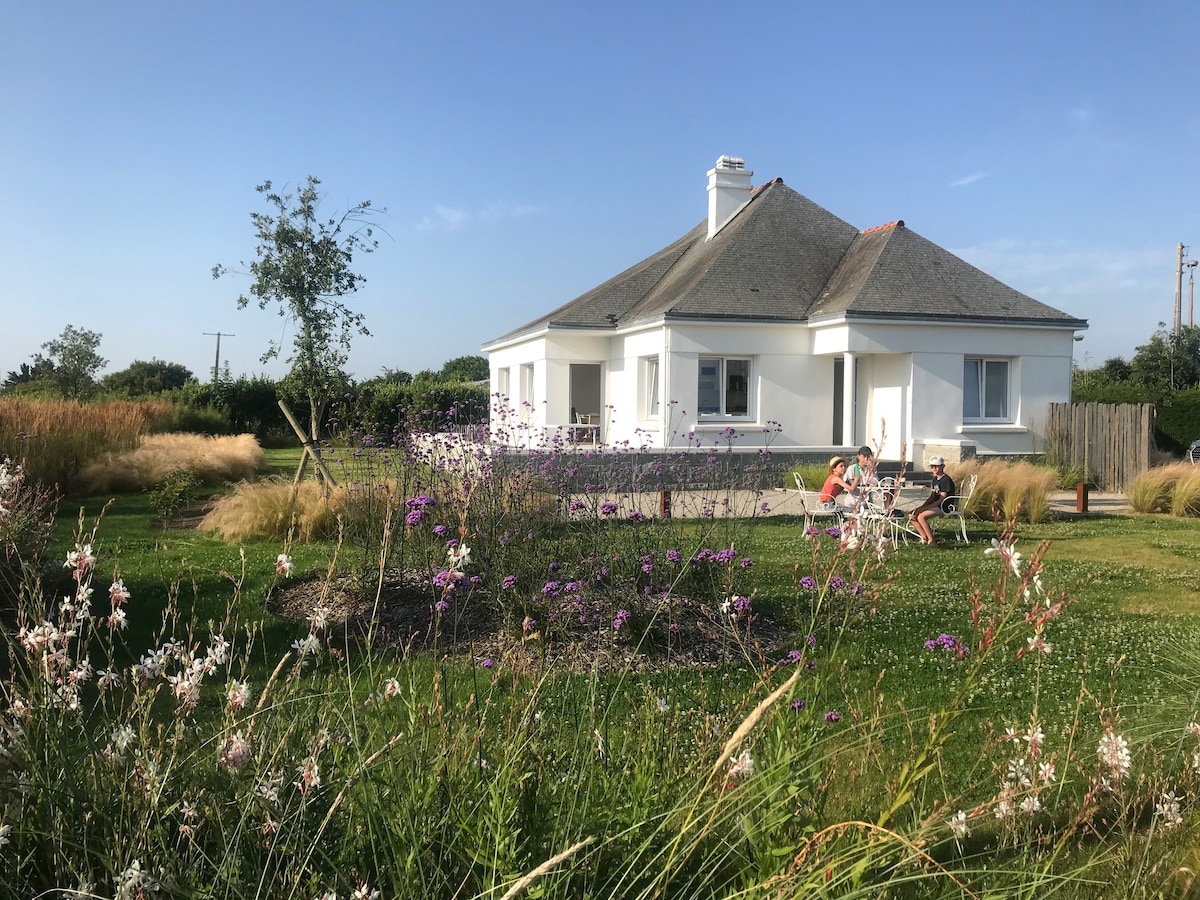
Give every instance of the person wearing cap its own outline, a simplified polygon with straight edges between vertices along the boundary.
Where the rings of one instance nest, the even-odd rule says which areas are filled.
[[[942,456],[932,456],[928,462],[933,475],[930,496],[925,502],[910,513],[910,521],[921,536],[922,543],[932,546],[935,542],[930,522],[932,518],[945,514],[948,501],[955,492],[954,481],[944,472],[945,462]]]
[[[846,460],[840,456],[835,456],[830,459],[828,469],[829,473],[820,492],[819,499],[821,503],[832,503],[837,501],[840,495],[853,489],[853,485],[845,479],[847,464]]]
[[[858,449],[856,456],[856,462],[850,465],[846,472],[846,478],[852,486],[853,500],[854,505],[861,501],[870,491],[872,486],[878,483],[876,475],[876,464],[873,451],[871,447],[864,445]]]

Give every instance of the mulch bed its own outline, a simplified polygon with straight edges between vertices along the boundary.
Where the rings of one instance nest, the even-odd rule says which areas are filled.
[[[328,623],[333,633],[344,634],[350,644],[362,643],[370,633],[373,643],[411,654],[424,654],[520,669],[549,665],[571,671],[611,670],[649,672],[678,667],[715,667],[745,662],[747,655],[758,661],[772,662],[793,647],[795,632],[766,615],[757,613],[733,626],[722,621],[723,613],[691,602],[680,604],[690,614],[678,617],[680,630],[667,634],[661,622],[652,630],[657,638],[648,637],[638,646],[637,636],[627,625],[618,636],[608,627],[575,630],[567,635],[551,637],[537,631],[523,636],[519,626],[506,628],[499,610],[482,597],[469,599],[462,608],[442,616],[436,628],[431,588],[418,572],[387,571],[382,583],[365,584],[352,575],[292,582],[277,588],[267,600],[268,609],[283,618],[304,624],[317,606],[329,608]]]

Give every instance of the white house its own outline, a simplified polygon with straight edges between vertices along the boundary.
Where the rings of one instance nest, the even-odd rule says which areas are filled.
[[[525,423],[524,432],[534,444],[565,434],[609,445],[667,448],[717,441],[733,427],[739,449],[769,444],[773,450],[823,451],[882,441],[881,457],[921,461],[935,451],[950,458],[1040,451],[1049,403],[1070,401],[1073,337],[1088,324],[1012,289],[915,233],[900,220],[861,232],[775,179],[754,190],[742,159],[722,155],[708,175],[708,218],[678,240],[567,304],[484,345],[489,355],[492,393]]]

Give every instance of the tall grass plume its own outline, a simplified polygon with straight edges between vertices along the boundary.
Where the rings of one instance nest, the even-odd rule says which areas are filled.
[[[73,489],[88,495],[123,493],[146,490],[160,484],[174,472],[184,470],[192,472],[202,484],[210,486],[252,478],[265,467],[265,456],[253,434],[215,437],[183,433],[145,435],[135,449],[109,455],[86,466],[72,482]]]

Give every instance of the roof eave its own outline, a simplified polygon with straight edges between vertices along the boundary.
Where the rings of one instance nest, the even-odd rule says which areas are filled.
[[[840,311],[836,313],[810,316],[807,322],[815,327],[853,321],[859,323],[876,321],[886,323],[917,321],[924,323],[954,325],[970,324],[977,325],[1039,327],[1077,331],[1089,328],[1087,320],[1066,317],[1060,318],[1008,316],[967,315],[953,315],[922,313],[895,313]]]

